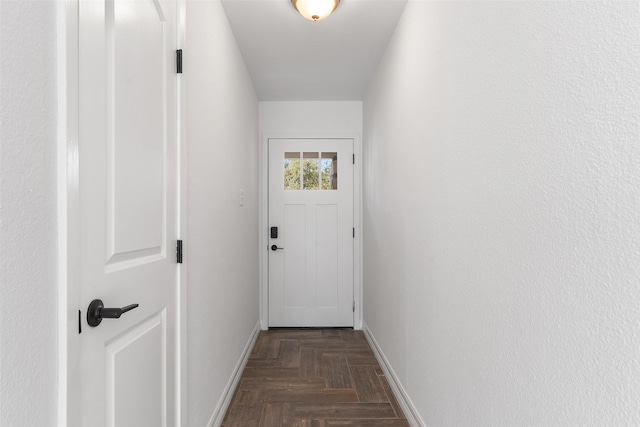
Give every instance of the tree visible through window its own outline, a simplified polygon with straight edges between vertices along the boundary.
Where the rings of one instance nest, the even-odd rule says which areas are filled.
[[[304,153],[302,161],[302,171],[301,164],[300,153],[285,153],[284,170],[284,186],[285,190],[300,190],[302,181],[302,188],[306,190],[318,190],[320,181],[322,190],[329,190],[338,188],[334,179],[336,177],[334,162],[334,158],[324,158],[327,153],[322,153],[323,157],[319,162],[318,153]]]

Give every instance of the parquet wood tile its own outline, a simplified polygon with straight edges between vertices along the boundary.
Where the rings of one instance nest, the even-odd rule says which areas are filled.
[[[252,390],[238,390],[235,394],[233,401],[234,403],[229,409],[226,417],[230,420],[229,426],[239,427],[253,425],[257,425],[256,420],[260,419],[264,402],[264,396],[260,391]]]
[[[307,418],[311,416],[321,419],[341,418],[356,419],[397,418],[390,403],[343,403],[338,405],[331,403],[303,403],[295,405],[294,416],[297,418]]]
[[[357,393],[354,389],[302,389],[297,389],[273,390],[265,394],[265,403],[314,403],[320,401],[327,403],[347,403],[359,401]]]
[[[377,361],[375,357],[373,356],[351,356],[347,355],[347,361],[348,365],[352,366],[353,365],[367,365],[375,367],[379,366]]]
[[[281,339],[278,354],[278,366],[289,368],[299,368],[300,364],[300,345],[298,340]]]
[[[328,355],[323,355],[322,362],[328,388],[334,388],[338,389],[345,388],[353,388],[353,383],[347,363],[346,357],[342,356]]]
[[[390,402],[380,381],[379,377],[375,372],[374,366],[360,366],[356,365],[349,368],[360,402]]]
[[[326,380],[321,377],[312,377],[310,378],[288,378],[270,379],[267,381],[261,378],[243,378],[242,383],[242,388],[245,390],[281,390],[279,389],[295,390],[300,388],[309,389],[326,389]]]
[[[261,333],[251,354],[222,425],[227,427],[406,427],[408,424],[362,332],[349,329],[273,329]]]
[[[262,378],[266,379],[279,378],[296,378],[299,374],[299,368],[286,368],[272,367],[274,368],[266,367],[261,367],[257,368],[245,368],[242,377],[253,378]]]
[[[325,426],[328,427],[405,427],[408,425],[406,420],[400,419],[369,419],[365,420],[327,420]]]
[[[393,393],[390,386],[383,375],[380,377],[380,381],[391,404],[396,414],[400,419],[404,417],[402,410]]]
[[[284,427],[293,425],[292,410],[292,404],[288,403],[268,403],[264,405],[261,415],[259,426],[262,427],[271,427],[273,426]]]
[[[301,353],[301,362],[299,371],[299,375],[304,378],[322,377],[321,366],[321,359],[317,359],[317,354],[321,355],[321,352],[316,352],[314,349],[306,347],[301,347],[300,351]]]

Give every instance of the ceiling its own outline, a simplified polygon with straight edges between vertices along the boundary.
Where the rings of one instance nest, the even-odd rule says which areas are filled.
[[[222,0],[224,9],[261,101],[340,100],[362,100],[366,89],[406,4],[406,0],[342,0],[335,12],[323,21],[314,22],[304,19],[293,7],[290,0]]]

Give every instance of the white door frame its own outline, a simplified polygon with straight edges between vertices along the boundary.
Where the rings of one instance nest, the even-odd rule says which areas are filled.
[[[57,277],[58,291],[58,409],[57,426],[79,427],[79,421],[73,404],[79,400],[69,396],[71,385],[79,382],[79,373],[76,362],[79,355],[78,310],[86,315],[86,307],[79,307],[80,291],[79,274],[80,244],[79,197],[78,174],[79,168],[78,145],[79,114],[78,97],[79,82],[78,67],[79,62],[78,41],[78,5],[80,0],[64,0],[57,3],[57,37],[58,107],[57,163],[58,273]],[[176,357],[177,365],[175,382],[177,403],[175,407],[177,424],[187,426],[186,393],[187,388],[186,295],[186,269],[184,264],[178,267],[179,273],[176,295],[177,301],[177,314],[176,337],[179,342]],[[179,239],[185,235],[186,225],[186,134],[185,119],[186,105],[184,76],[179,76],[177,81],[178,151],[178,204],[177,227]],[[176,0],[179,9],[178,48],[185,48],[185,36],[186,0]]]
[[[354,133],[311,133],[265,133],[261,135],[259,151],[260,160],[259,169],[260,183],[259,206],[260,212],[259,235],[259,248],[260,252],[259,261],[260,276],[259,281],[260,303],[260,322],[262,330],[268,330],[268,315],[269,311],[268,300],[268,285],[269,281],[268,260],[269,251],[267,238],[269,229],[268,218],[269,209],[268,186],[269,181],[268,166],[268,145],[269,139],[352,139],[355,157],[354,174],[353,209],[355,233],[354,251],[353,294],[355,305],[353,323],[356,330],[362,329],[362,207],[362,143],[360,134]]]

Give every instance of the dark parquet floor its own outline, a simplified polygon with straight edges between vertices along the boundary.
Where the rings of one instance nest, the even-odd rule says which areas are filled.
[[[335,427],[339,426],[360,427],[408,427],[407,422],[362,332],[345,329],[272,329],[261,332],[249,359],[222,425],[224,427]]]

